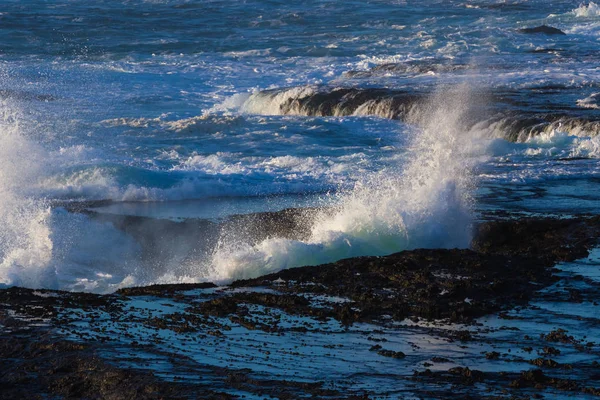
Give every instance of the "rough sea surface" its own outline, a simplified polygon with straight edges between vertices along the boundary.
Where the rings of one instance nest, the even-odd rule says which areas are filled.
[[[0,285],[105,292],[136,285],[210,281],[222,283],[298,266],[322,264],[349,257],[383,255],[407,249],[469,247],[473,223],[495,216],[563,216],[595,214],[600,210],[600,5],[593,2],[528,0],[490,1],[278,1],[96,0],[4,0],[0,6],[0,198]],[[287,209],[310,208],[298,235],[267,236],[251,231],[233,215]],[[197,220],[194,236],[171,233],[184,225]],[[546,25],[557,29],[530,29]]]

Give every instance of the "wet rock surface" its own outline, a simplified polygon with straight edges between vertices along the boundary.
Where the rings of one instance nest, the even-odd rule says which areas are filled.
[[[557,28],[545,25],[535,27],[518,29],[520,30],[518,31],[525,34],[536,34],[557,35],[565,35],[567,34]]]
[[[410,317],[419,317],[427,319],[447,318],[454,322],[466,321],[513,304],[525,302],[537,285],[546,285],[553,281],[548,265],[535,259],[508,256],[486,255],[469,250],[417,250],[403,252],[384,257],[363,257],[344,260],[317,267],[305,267],[286,270],[256,279],[232,282],[231,287],[269,287],[287,294],[309,293],[347,298],[352,302],[334,308],[332,316],[343,322],[373,322],[385,317],[400,321]],[[285,309],[290,312],[302,312],[292,306]]]
[[[483,222],[478,226],[471,250],[420,249],[379,257],[360,257],[318,266],[296,268],[220,287],[210,283],[166,285],[122,289],[111,296],[16,288],[0,290],[0,398],[239,398],[243,396],[290,398],[397,398],[402,397],[435,398],[524,398],[599,395],[600,328],[600,251],[597,247],[600,234],[599,217],[569,219],[526,219]],[[277,225],[278,213],[243,218],[257,218],[282,236],[294,230],[302,213],[287,211],[280,215],[284,223]]]

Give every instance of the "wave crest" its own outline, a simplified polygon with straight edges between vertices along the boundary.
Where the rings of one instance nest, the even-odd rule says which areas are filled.
[[[593,2],[591,2],[587,5],[583,4],[581,5],[577,8],[572,11],[575,16],[578,17],[595,17],[600,16],[600,6]]]
[[[244,112],[267,115],[331,116],[335,117],[354,116],[376,116],[389,119],[398,119],[417,124],[431,112],[428,106],[432,100],[430,95],[410,93],[398,90],[378,88],[324,88],[300,87],[260,91],[251,95],[240,109]],[[463,128],[488,138],[501,138],[509,141],[522,142],[533,136],[554,131],[564,132],[576,136],[596,136],[600,131],[600,120],[586,117],[547,114],[525,113],[510,113],[475,105],[466,111],[462,122]],[[590,102],[596,99],[591,97],[578,105],[591,107]],[[450,99],[456,95],[449,91],[442,95]],[[484,94],[484,104],[488,100]]]

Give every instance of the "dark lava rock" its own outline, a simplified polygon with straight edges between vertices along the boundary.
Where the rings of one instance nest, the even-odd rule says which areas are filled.
[[[569,335],[567,335],[567,331],[563,329],[559,328],[550,332],[547,334],[541,334],[540,337],[544,340],[551,342],[574,343],[575,341],[574,337]]]
[[[556,368],[561,366],[561,364],[560,364],[554,360],[550,359],[540,358],[538,358],[533,360],[529,361],[530,364],[540,367]]]
[[[146,296],[171,297],[175,292],[199,289],[204,289],[218,287],[214,284],[209,282],[204,283],[176,284],[159,284],[141,287],[132,287],[119,289],[116,293],[117,294],[125,296]]]
[[[512,382],[510,386],[514,388],[519,388],[542,385],[549,379],[544,375],[543,370],[537,369],[534,370],[526,371],[522,373],[520,377]]]
[[[277,237],[298,240],[304,240],[309,238],[314,219],[323,208],[311,207],[313,208],[289,208],[274,212],[265,212],[236,215],[231,216],[221,224],[221,229],[225,231],[234,231],[236,235],[240,235],[248,240],[252,243],[258,243],[268,238]]]
[[[58,340],[42,330],[28,330],[0,336],[0,399],[36,399],[61,398],[112,399],[116,400],[137,399],[175,399],[202,398],[229,399],[233,397],[198,385],[192,386],[162,381],[149,372],[132,369],[121,369],[107,364],[97,356],[94,348],[78,343]]]
[[[549,346],[545,346],[540,353],[542,355],[551,355],[553,356],[560,355],[561,351],[559,349]]]
[[[383,350],[380,350],[376,353],[382,356],[394,358],[399,359],[405,358],[406,357],[405,353],[399,351],[395,351],[382,349]]]
[[[486,254],[500,254],[513,256],[518,255],[526,257],[532,257],[550,263],[561,261],[571,261],[587,256],[589,249],[599,242],[600,232],[600,216],[589,218],[562,219],[548,218],[539,219],[533,218],[514,220],[485,222],[478,226],[471,246],[473,250]]]
[[[553,54],[561,52],[565,51],[564,50],[559,48],[543,48],[541,49],[534,49],[526,51],[529,53],[538,54]]]
[[[557,28],[552,27],[545,25],[535,27],[518,29],[520,33],[529,34],[535,34],[558,35],[566,35],[564,32]]]
[[[304,267],[285,270],[258,278],[233,282],[231,287],[272,286],[277,290],[289,294],[314,293],[348,298],[353,302],[339,307],[335,317],[340,320],[372,321],[387,315],[398,321],[415,316],[428,319],[449,318],[455,321],[471,319],[512,304],[524,302],[537,284],[546,285],[553,281],[548,265],[535,259],[497,255],[485,255],[469,250],[449,249],[406,251],[383,257],[358,257],[315,267]],[[273,283],[287,281],[285,285]]]

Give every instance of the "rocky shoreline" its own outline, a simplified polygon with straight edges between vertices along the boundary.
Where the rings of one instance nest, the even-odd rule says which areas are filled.
[[[113,398],[305,398],[542,398],[560,395],[581,398],[600,395],[600,313],[600,253],[597,249],[600,236],[600,217],[567,219],[537,218],[481,222],[470,250],[419,249],[380,257],[358,257],[325,265],[296,268],[219,287],[211,283],[163,285],[122,289],[109,295],[12,288],[0,290],[0,398]],[[264,222],[268,230],[293,231],[300,214],[287,211],[256,216],[255,227]],[[131,220],[122,224],[135,230]]]

